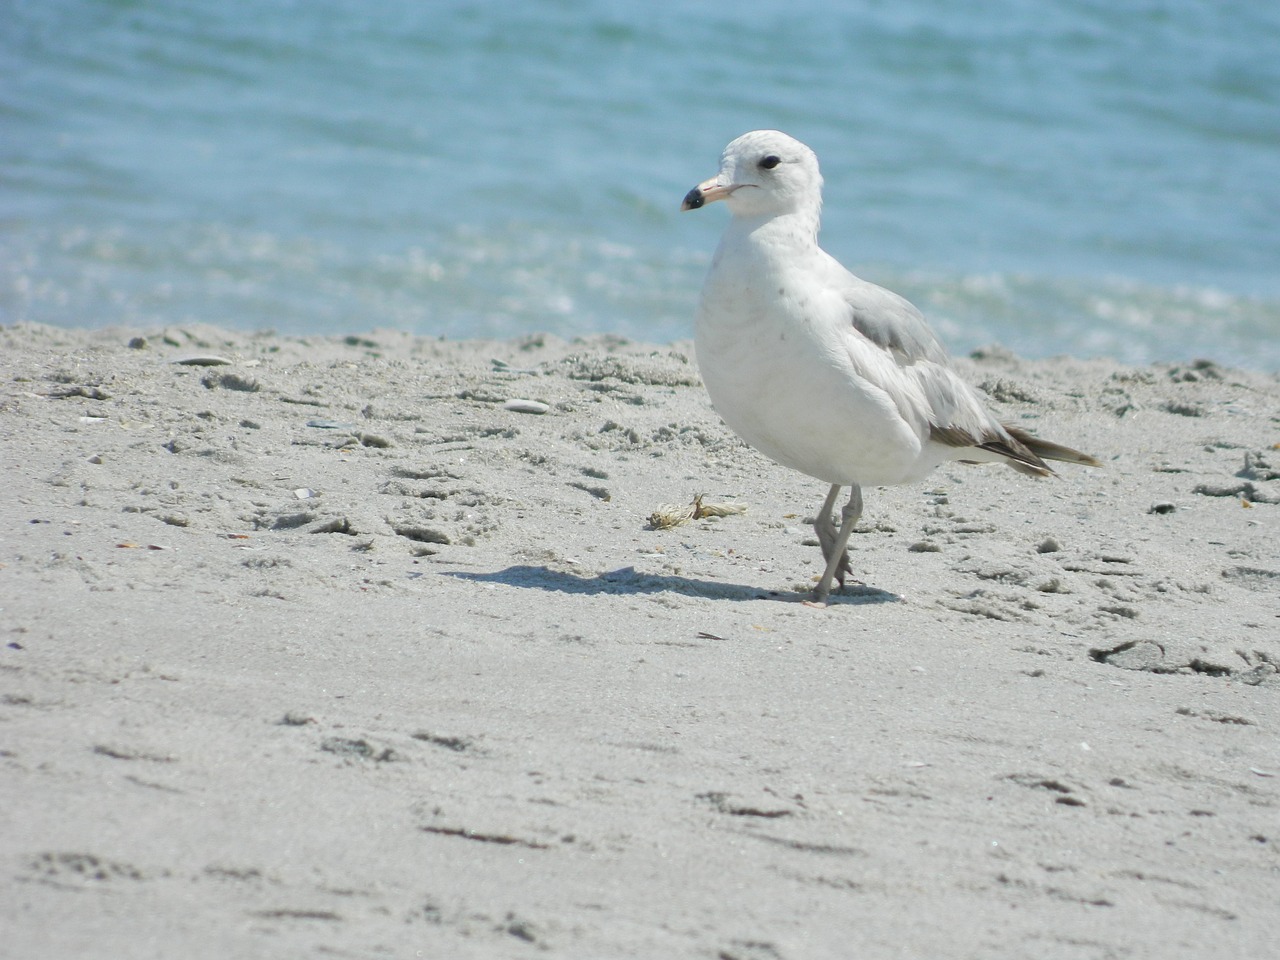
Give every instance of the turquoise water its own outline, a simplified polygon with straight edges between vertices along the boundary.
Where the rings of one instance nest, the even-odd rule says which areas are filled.
[[[1132,361],[1209,358],[1280,370],[1280,5],[1246,0],[1000,0],[973,6],[940,1],[635,4],[597,0],[484,4],[425,0],[153,0],[0,0],[0,323],[27,320],[70,326],[198,323],[333,334],[385,326],[454,337],[607,331],[659,342],[688,336],[698,289],[727,212],[677,213],[684,192],[715,171],[722,145],[748,128],[779,127],[817,150],[827,182],[823,244],[857,272],[915,299],[957,352],[996,340],[1024,355],[1109,355]]]

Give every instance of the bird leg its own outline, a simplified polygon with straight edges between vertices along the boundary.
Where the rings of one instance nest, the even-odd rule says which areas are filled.
[[[841,489],[841,485],[832,485],[815,519],[813,528],[818,539],[824,556],[824,561],[829,561],[832,555],[832,547],[836,540],[839,532],[832,516],[832,512]]]
[[[830,593],[833,581],[838,581],[843,588],[845,577],[852,572],[846,548],[854,526],[861,515],[863,507],[860,487],[855,484],[850,486],[850,497],[841,511],[841,524],[837,532],[833,525],[831,513],[841,488],[838,484],[832,486],[825,500],[820,514],[815,523],[815,528],[827,565],[813,596],[814,603],[824,604]]]

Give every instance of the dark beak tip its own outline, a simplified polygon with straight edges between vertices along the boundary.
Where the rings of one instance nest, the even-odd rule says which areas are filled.
[[[705,200],[704,196],[699,188],[695,187],[686,194],[681,205],[681,210],[684,211],[698,209],[705,205]]]

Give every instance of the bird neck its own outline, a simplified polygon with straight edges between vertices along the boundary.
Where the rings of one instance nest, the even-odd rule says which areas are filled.
[[[773,246],[810,246],[816,244],[820,223],[820,212],[817,207],[797,209],[783,213],[737,216],[732,220],[731,229],[739,241],[754,244],[758,243]]]

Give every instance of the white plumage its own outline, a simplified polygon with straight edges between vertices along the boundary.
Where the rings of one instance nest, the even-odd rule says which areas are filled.
[[[845,547],[861,508],[861,486],[915,482],[945,461],[1003,461],[1027,474],[1048,475],[1047,458],[1096,466],[1093,458],[1001,424],[987,408],[981,396],[952,370],[947,353],[917,309],[902,297],[856,277],[818,246],[822,180],[816,156],[806,145],[778,131],[753,131],[731,142],[723,153],[719,174],[688,192],[681,209],[689,210],[723,199],[733,215],[712,262],[697,313],[695,339],[698,365],[716,410],[737,434],[768,457],[832,485],[815,526],[827,564],[813,599],[824,603],[836,578],[842,585],[849,568]],[[829,517],[842,485],[853,488],[838,531]]]

